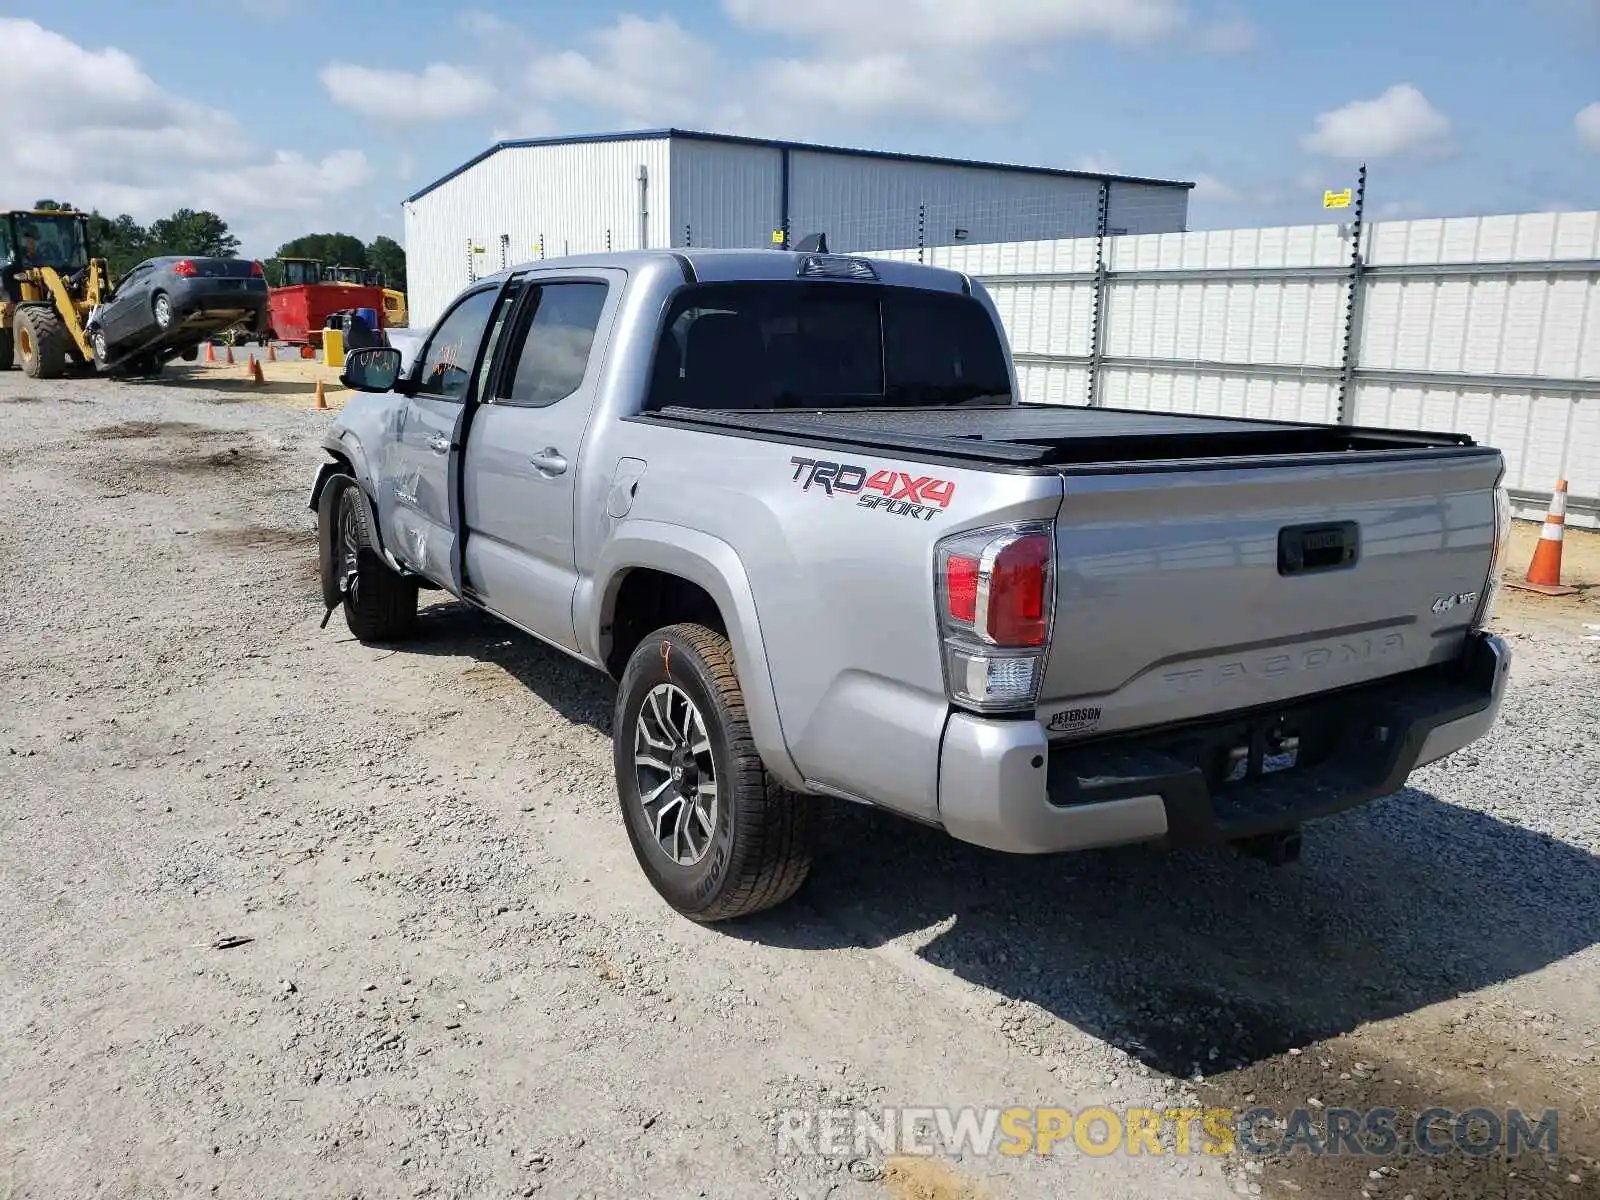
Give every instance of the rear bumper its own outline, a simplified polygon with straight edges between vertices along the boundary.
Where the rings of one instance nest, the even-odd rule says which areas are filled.
[[[252,324],[263,324],[268,306],[268,296],[265,290],[251,290],[246,287],[220,288],[214,280],[191,282],[174,290],[172,298],[175,311],[181,320],[235,317],[252,319]]]
[[[1276,708],[1096,743],[1051,746],[1037,721],[998,721],[956,712],[947,722],[940,763],[939,816],[948,832],[963,840],[1008,852],[1044,853],[1148,841],[1177,845],[1206,845],[1283,830],[1397,792],[1413,769],[1443,757],[1484,735],[1496,718],[1509,674],[1510,649],[1497,637],[1473,633],[1458,663]],[[1301,737],[1303,766],[1228,783],[1223,776],[1229,748],[1253,745],[1278,724]]]

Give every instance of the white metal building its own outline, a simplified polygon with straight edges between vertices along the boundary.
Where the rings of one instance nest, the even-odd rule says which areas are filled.
[[[1110,234],[1173,233],[1185,229],[1189,183],[823,146],[669,129],[620,134],[503,141],[409,197],[403,204],[412,323],[428,323],[469,280],[528,259],[644,247],[754,247],[821,232],[834,250],[887,249],[1087,236],[1104,228]]]

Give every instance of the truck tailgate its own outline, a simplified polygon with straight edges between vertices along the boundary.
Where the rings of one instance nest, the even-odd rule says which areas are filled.
[[[1458,654],[1484,588],[1496,538],[1494,490],[1503,464],[1496,450],[1453,448],[1414,452],[1205,463],[1165,472],[1132,466],[1068,472],[1057,524],[1056,609],[1038,716],[1053,734],[1081,737],[1183,721],[1345,687],[1448,660]]]

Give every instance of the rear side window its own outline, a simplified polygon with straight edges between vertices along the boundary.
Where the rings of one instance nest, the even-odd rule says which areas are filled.
[[[498,399],[505,403],[529,407],[545,407],[556,403],[578,390],[584,378],[607,295],[607,284],[600,282],[576,281],[543,284],[532,290],[520,318],[521,330],[510,342],[506,370],[502,373]]]
[[[988,311],[972,297],[860,284],[765,282],[705,285],[683,289],[669,310],[654,369],[650,407],[683,406],[704,409],[891,407],[1010,403],[1011,389],[1004,351]]]

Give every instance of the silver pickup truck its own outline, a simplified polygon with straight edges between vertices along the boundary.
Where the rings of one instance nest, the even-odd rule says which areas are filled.
[[[820,796],[875,805],[1002,852],[1044,853],[1128,843],[1239,844],[1280,861],[1297,853],[1300,824],[1397,791],[1412,770],[1479,738],[1493,722],[1508,675],[1507,647],[1485,631],[1510,520],[1499,453],[1462,436],[1017,403],[1016,374],[994,306],[980,285],[953,271],[845,256],[768,251],[654,251],[539,262],[474,283],[448,308],[403,373],[394,348],[353,350],[344,377],[359,392],[331,427],[309,503],[319,516],[323,594],[362,641],[397,641],[413,628],[420,587],[456,596],[616,678],[615,768],[623,821],[642,868],[670,905],[703,922],[734,917],[786,900],[806,878]]]

